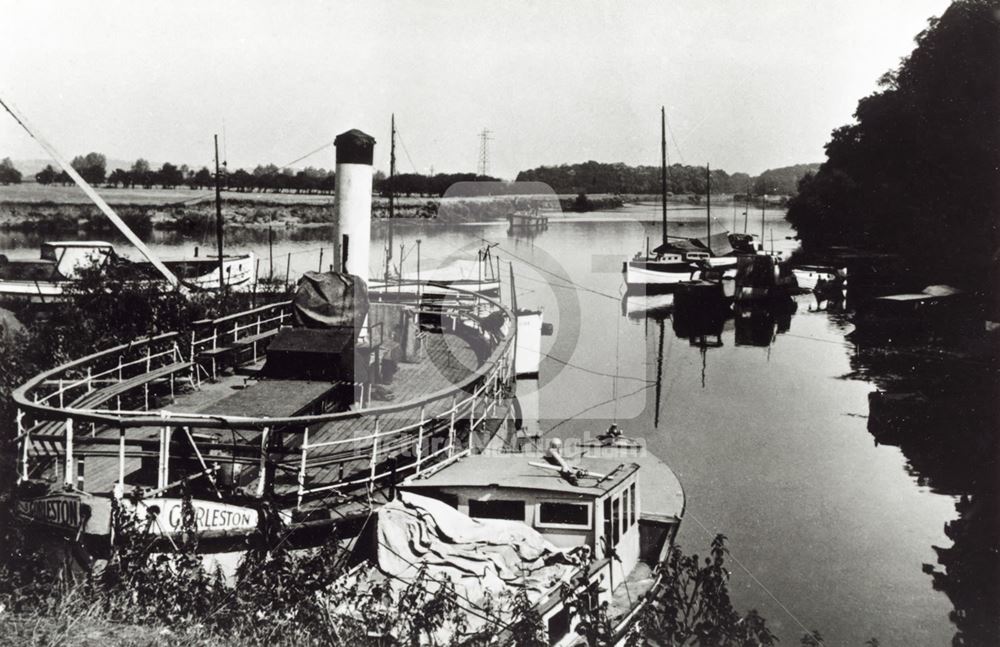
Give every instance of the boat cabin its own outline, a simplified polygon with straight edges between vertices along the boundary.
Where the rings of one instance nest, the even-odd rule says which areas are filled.
[[[81,267],[85,268],[91,265],[102,267],[114,256],[113,246],[109,243],[101,241],[60,241],[56,242],[44,242],[41,246],[41,260],[54,262],[59,274],[67,279],[74,279],[79,277],[79,271]]]
[[[627,459],[582,457],[567,466],[561,458],[553,459],[551,453],[545,457],[516,454],[467,456],[432,474],[409,479],[400,486],[403,491],[438,500],[475,520],[499,519],[522,522],[559,549],[570,550],[586,547],[593,557],[589,581],[601,581],[602,592],[597,602],[609,602],[612,617],[628,615],[631,610],[626,596],[648,588],[652,580],[652,570],[640,557],[640,521],[641,497],[638,464]],[[570,630],[571,620],[555,594],[547,603],[541,600],[538,610],[547,626],[551,642],[555,643]]]

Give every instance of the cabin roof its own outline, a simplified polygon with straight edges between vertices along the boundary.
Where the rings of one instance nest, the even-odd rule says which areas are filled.
[[[41,244],[56,247],[87,247],[85,248],[101,247],[112,248],[113,244],[103,241],[47,241]]]
[[[876,299],[876,301],[887,301],[906,302],[913,301],[932,300],[936,298],[934,296],[922,293],[912,293],[908,294],[899,294],[883,296]]]
[[[634,463],[611,459],[585,457],[574,459],[565,459],[570,466],[584,469],[605,477],[583,476],[575,485],[555,471],[535,466],[529,463],[552,463],[541,455],[530,456],[520,455],[475,455],[466,457],[425,478],[411,479],[404,484],[409,488],[470,487],[489,487],[534,490],[568,494],[598,496],[605,494],[634,474],[639,466]]]

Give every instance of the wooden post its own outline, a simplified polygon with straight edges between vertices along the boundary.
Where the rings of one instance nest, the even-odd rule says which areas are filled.
[[[290,282],[290,270],[291,252],[289,252],[287,256],[286,265],[285,286],[286,291]]]
[[[170,438],[169,427],[165,426],[160,428],[160,442],[159,463],[157,487],[161,489],[165,488],[169,482],[169,442]]]
[[[307,455],[309,436],[309,428],[305,426],[302,443],[302,450],[299,477],[298,481],[299,487],[297,499],[297,507],[301,507],[305,491],[305,486],[307,470]]]
[[[322,272],[323,256],[323,248],[321,247],[319,251],[319,256],[318,271]]]
[[[420,474],[420,467],[422,460],[423,448],[422,448],[424,436],[425,414],[425,408],[422,404],[420,411],[420,423],[418,429],[418,437],[416,451],[416,473]]]
[[[449,434],[449,450],[448,454],[450,458],[454,455],[455,439],[455,430],[456,404],[456,396],[452,395],[452,403],[450,415]]]
[[[71,489],[74,485],[74,472],[75,464],[73,460],[73,422],[72,418],[67,418],[65,425],[65,445],[64,484]]]
[[[120,425],[119,432],[119,466],[118,483],[115,490],[115,496],[119,498],[124,495],[125,460],[125,427]]]
[[[265,426],[261,438],[261,453],[259,463],[259,480],[257,490],[257,496],[262,498],[266,490],[266,473],[270,428]]]
[[[378,416],[375,419],[375,430],[372,445],[372,455],[370,463],[370,471],[369,488],[374,481],[376,473],[377,457],[378,437],[380,425]]]
[[[23,421],[24,416],[24,412],[19,408],[16,415],[16,420],[17,432],[19,437],[23,435],[21,439],[22,445],[22,479],[27,480],[29,476],[28,465],[28,461],[30,441],[30,433],[25,429]]]
[[[149,408],[149,383],[145,381],[144,385],[144,393],[145,409],[148,410]],[[150,348],[147,343],[146,350],[146,365],[145,369],[147,373],[151,371],[151,361]]]

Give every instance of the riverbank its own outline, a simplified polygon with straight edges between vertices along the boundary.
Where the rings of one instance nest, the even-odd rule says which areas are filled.
[[[64,232],[100,233],[113,230],[113,226],[99,209],[75,186],[47,186],[26,184],[0,187],[0,230],[49,233]],[[531,209],[538,206],[546,210],[558,209],[564,212],[582,212],[620,208],[626,203],[620,196],[550,196],[499,196],[486,198],[399,196],[394,199],[393,219],[432,219],[454,223],[497,220],[505,220],[510,213]],[[169,231],[200,231],[213,229],[215,225],[214,193],[187,189],[133,189],[101,188],[98,192],[132,228],[141,232],[153,229]],[[329,223],[334,203],[332,195],[281,193],[253,193],[226,191],[222,193],[222,214],[227,227],[295,227]],[[389,218],[389,199],[383,196],[374,196],[372,209],[374,219]]]

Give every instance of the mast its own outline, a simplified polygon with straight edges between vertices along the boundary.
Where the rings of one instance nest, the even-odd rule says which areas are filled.
[[[707,191],[706,195],[707,201],[707,230],[706,245],[710,255],[712,254],[711,245],[711,186],[710,165],[706,163],[706,169]]]
[[[748,233],[748,218],[750,199],[750,192],[751,188],[749,182],[748,183],[746,188],[745,199],[744,222],[744,234]]]
[[[760,244],[762,249],[764,244],[765,234],[765,209],[766,201],[763,193],[761,196],[761,240]]]
[[[394,113],[391,114],[391,136],[390,157],[389,180],[389,216],[388,237],[386,247],[385,275],[383,279],[388,280],[389,268],[392,257],[392,251],[394,243],[393,239],[394,199],[394,186],[393,182],[396,162],[395,155],[395,128]]]
[[[219,280],[220,282],[219,289],[221,291],[225,285],[224,274],[223,246],[223,224],[221,208],[221,194],[218,135],[214,135],[215,159],[215,199],[216,221],[216,230]]]
[[[662,217],[662,243],[666,244],[668,240],[667,225],[667,160],[666,149],[665,126],[665,107],[661,106],[661,185]]]

